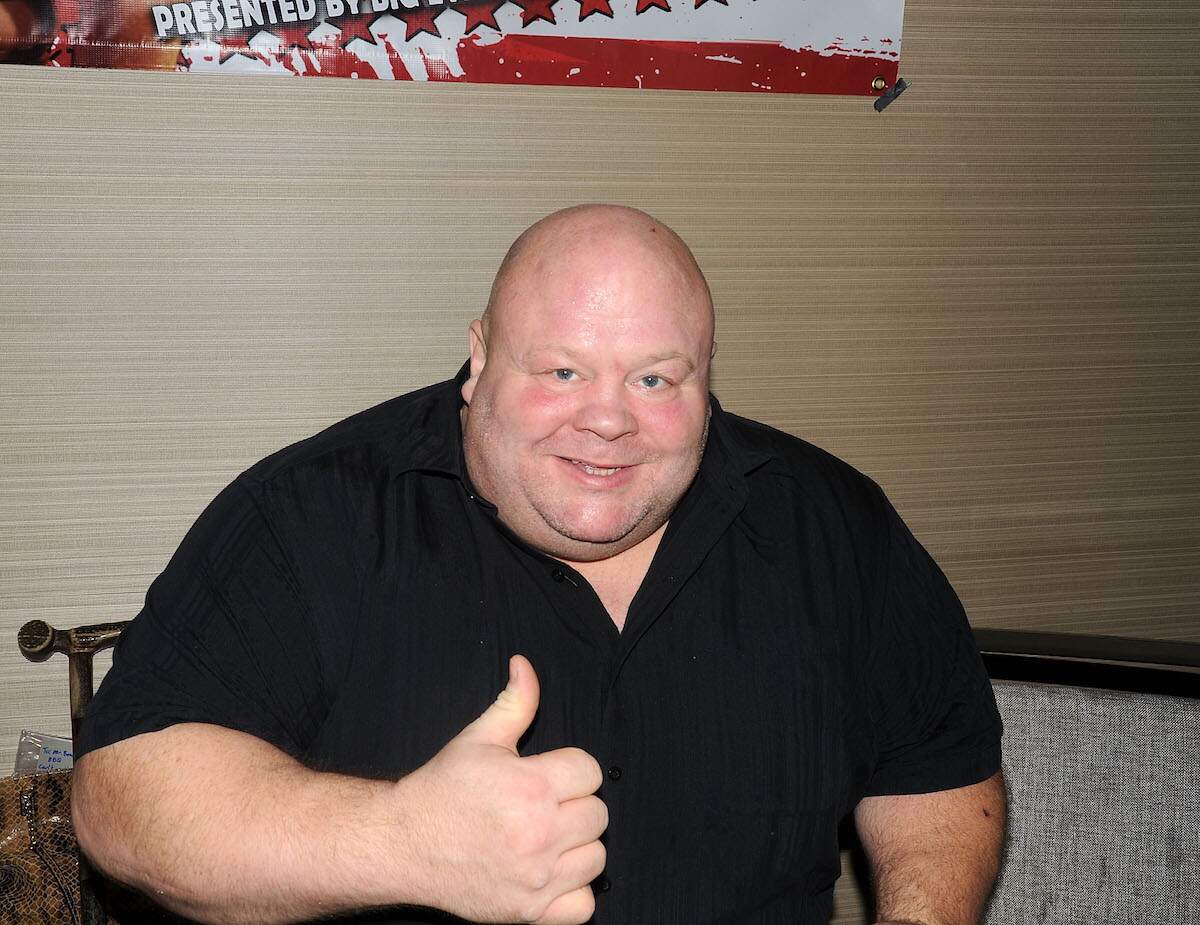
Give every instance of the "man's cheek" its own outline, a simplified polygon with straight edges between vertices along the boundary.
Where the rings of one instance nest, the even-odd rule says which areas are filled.
[[[651,436],[666,449],[681,449],[699,443],[700,436],[703,431],[706,409],[697,409],[692,402],[670,401],[648,407],[642,414],[643,430],[647,436]]]
[[[543,424],[550,424],[570,416],[571,398],[537,386],[529,386],[519,391],[515,396],[515,404],[511,412],[512,418],[531,426],[536,429]]]

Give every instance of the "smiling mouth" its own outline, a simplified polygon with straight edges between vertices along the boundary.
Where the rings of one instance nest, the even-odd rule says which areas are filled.
[[[573,459],[566,460],[573,465],[580,468],[589,475],[602,477],[611,476],[628,467],[604,467],[594,466],[579,460]]]

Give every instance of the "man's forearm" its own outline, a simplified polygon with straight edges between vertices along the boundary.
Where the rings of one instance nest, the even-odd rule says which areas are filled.
[[[365,907],[416,900],[393,868],[404,848],[395,840],[395,820],[380,817],[392,812],[385,790],[396,785],[310,771],[261,740],[220,727],[187,724],[135,738],[85,756],[75,770],[73,816],[80,844],[96,866],[113,878],[141,890],[172,911],[204,923],[294,922]]]
[[[878,925],[977,925],[999,870],[1005,828],[1006,800],[1002,777],[998,775],[973,786],[937,793],[864,799],[856,811],[856,822],[871,865],[876,900]]]
[[[1000,856],[989,847],[977,844],[960,844],[957,849],[915,850],[894,857],[877,859],[873,873],[878,925],[978,925],[998,871]]]
[[[596,795],[604,776],[596,759],[579,749],[567,747],[522,757],[516,747],[537,713],[540,689],[534,668],[522,655],[510,658],[508,684],[492,704],[425,763],[394,783],[313,772],[257,738],[217,726],[188,724],[133,738],[87,755],[78,764],[72,814],[81,847],[102,871],[147,893],[172,910],[199,921],[229,925],[298,922],[359,909],[407,904],[438,908],[472,921],[578,925],[592,918],[596,905],[590,885],[605,866],[606,854],[600,838],[608,823],[607,807]]]

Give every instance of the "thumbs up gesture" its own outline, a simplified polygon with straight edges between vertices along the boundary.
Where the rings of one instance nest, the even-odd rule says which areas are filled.
[[[575,747],[521,757],[516,744],[531,724],[538,707],[540,692],[537,676],[527,658],[517,655],[510,660],[508,685],[489,708],[446,745],[431,761],[398,782],[416,810],[404,823],[416,856],[406,865],[433,900],[429,904],[474,921],[558,925],[586,922],[594,913],[595,901],[589,884],[605,867],[605,849],[598,839],[608,824],[606,805],[594,794],[602,782],[602,772],[594,757]]]

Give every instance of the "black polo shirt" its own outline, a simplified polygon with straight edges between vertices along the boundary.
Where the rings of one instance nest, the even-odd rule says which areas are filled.
[[[528,547],[508,531],[466,479],[458,411],[460,377],[384,403],[265,459],[234,481],[201,516],[148,594],[145,609],[121,637],[113,667],[91,705],[79,753],[179,722],[214,723],[260,736],[314,768],[392,779],[421,765],[489,705],[505,684],[510,654],[527,654],[541,681],[541,706],[521,754],[578,745],[608,770],[600,795],[609,807],[608,866],[597,886],[596,923],[827,922],[839,866],[836,827],[862,796],[935,791],[979,782],[999,769],[1000,719],[961,607],[946,580],[872,481],[804,441],[724,412],[714,399],[709,442],[697,477],[673,517],[620,633],[586,580],[571,568]],[[372,917],[374,921],[443,921],[415,910]]]

